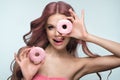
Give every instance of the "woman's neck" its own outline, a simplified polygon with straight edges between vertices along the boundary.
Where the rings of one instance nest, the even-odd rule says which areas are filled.
[[[50,45],[47,45],[49,46],[45,49],[46,53],[54,56],[63,56],[68,55],[68,51],[65,49],[63,49],[59,50]]]

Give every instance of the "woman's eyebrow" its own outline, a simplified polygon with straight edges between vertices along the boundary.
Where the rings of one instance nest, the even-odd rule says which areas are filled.
[[[48,23],[47,23],[46,25],[53,25]]]
[[[51,26],[56,27],[53,25],[48,23],[47,25],[46,23],[46,27]]]

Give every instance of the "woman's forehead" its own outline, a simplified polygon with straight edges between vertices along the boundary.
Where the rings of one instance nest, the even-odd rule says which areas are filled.
[[[62,19],[66,19],[67,17],[65,15],[59,14],[56,14],[52,15],[48,18],[47,23],[48,24],[56,23],[60,20]]]

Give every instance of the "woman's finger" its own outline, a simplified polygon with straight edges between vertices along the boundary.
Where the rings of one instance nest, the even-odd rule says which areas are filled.
[[[84,21],[84,10],[82,10],[81,13],[81,20]]]
[[[15,52],[14,56],[15,60],[19,65],[20,63],[20,61],[17,56]]]
[[[31,48],[24,48],[26,49],[22,50],[19,57],[20,57],[20,60],[24,58],[28,57],[28,54]]]
[[[78,17],[76,13],[71,9],[69,9],[69,11],[71,15],[74,19],[78,19]]]
[[[75,17],[74,16],[72,12],[72,9],[69,9],[69,10],[71,17]]]
[[[32,48],[28,48],[26,52],[25,57],[28,57],[29,53],[31,49]]]
[[[74,18],[72,17],[68,17],[66,18],[72,22],[74,22]]]

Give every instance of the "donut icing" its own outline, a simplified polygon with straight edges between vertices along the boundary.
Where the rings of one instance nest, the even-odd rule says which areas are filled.
[[[39,64],[43,59],[44,61],[45,56],[45,52],[43,48],[37,47],[32,47],[29,53],[29,57],[31,61],[35,64]]]
[[[72,30],[72,24],[69,20],[65,19],[61,19],[63,20],[59,20],[57,24],[57,31],[60,32],[60,33],[65,35],[70,33]]]

